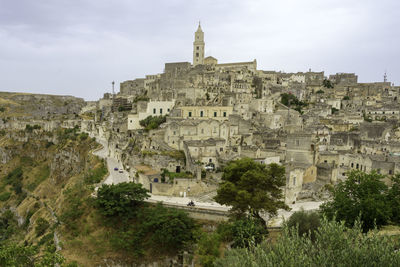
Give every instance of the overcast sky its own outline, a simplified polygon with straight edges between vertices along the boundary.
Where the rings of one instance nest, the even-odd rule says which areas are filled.
[[[13,91],[73,95],[92,100],[100,98],[104,92],[111,92],[111,83],[114,79],[118,91],[120,82],[162,72],[165,62],[191,61],[194,34],[199,20],[205,33],[206,55],[215,57],[221,62],[249,61],[257,58],[258,69],[291,72],[306,71],[310,68],[314,71],[325,71],[326,75],[342,72],[356,72],[360,82],[382,81],[386,69],[389,81],[400,84],[400,0],[281,0],[277,1],[233,0],[220,1],[216,0],[142,0],[0,0],[0,91]]]

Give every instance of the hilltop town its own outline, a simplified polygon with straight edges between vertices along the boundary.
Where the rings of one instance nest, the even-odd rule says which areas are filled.
[[[59,127],[69,128],[78,127],[83,131],[100,138],[109,149],[109,153],[127,174],[122,180],[139,182],[154,195],[184,197],[188,196],[204,201],[213,201],[223,167],[231,160],[247,157],[264,164],[276,163],[286,167],[285,203],[290,204],[307,201],[319,201],[326,198],[326,189],[331,185],[345,179],[347,171],[353,169],[369,172],[373,170],[389,176],[400,171],[400,131],[399,127],[400,109],[399,101],[400,87],[388,82],[385,77],[383,82],[359,83],[355,73],[338,73],[327,76],[323,71],[317,72],[313,71],[289,73],[257,69],[257,61],[222,63],[212,56],[205,57],[204,33],[200,25],[194,35],[192,62],[179,62],[165,63],[164,72],[122,82],[118,93],[109,93],[99,100],[85,102],[81,99],[70,97],[62,97],[62,104],[46,105],[47,95],[14,95],[9,100],[24,99],[28,102],[45,104],[27,117],[15,115],[0,121],[1,129],[25,129],[27,125],[39,125],[41,129],[50,130]]]

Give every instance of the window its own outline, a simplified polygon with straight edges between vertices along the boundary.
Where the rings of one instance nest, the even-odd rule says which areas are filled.
[[[214,112],[214,117],[217,117],[217,112]]]
[[[389,170],[389,175],[392,175],[392,170]]]
[[[175,132],[174,130],[173,135],[176,135],[176,131]]]
[[[167,111],[169,112],[170,110],[168,107]]]
[[[163,109],[161,107],[160,109],[160,114],[164,113],[163,112]]]
[[[353,168],[354,167],[354,163],[351,163],[351,167]]]
[[[199,46],[197,46],[196,49],[199,50]]]
[[[223,112],[223,117],[226,117],[227,113],[226,115],[226,112]]]
[[[220,149],[220,152],[224,151],[223,150],[222,146]]]
[[[188,117],[192,117],[192,112],[188,112]]]
[[[132,123],[132,120],[130,120],[130,123]]]
[[[356,167],[356,169],[359,169],[359,164],[357,162]]]
[[[199,57],[199,53],[196,53],[196,57]]]
[[[153,114],[156,114],[156,108],[153,109]]]
[[[200,111],[200,117],[203,117],[203,111]]]

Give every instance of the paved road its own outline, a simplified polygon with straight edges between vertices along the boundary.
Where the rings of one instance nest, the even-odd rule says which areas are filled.
[[[129,175],[127,171],[123,169],[122,163],[113,157],[109,157],[109,151],[107,141],[103,139],[96,138],[97,142],[99,142],[103,147],[103,148],[93,153],[101,158],[105,158],[107,162],[108,172],[109,170],[109,175],[103,182],[103,183],[108,184],[116,184],[124,182],[129,182],[130,180]],[[118,171],[114,170],[114,168],[118,168]],[[119,172],[122,170],[122,173]]]

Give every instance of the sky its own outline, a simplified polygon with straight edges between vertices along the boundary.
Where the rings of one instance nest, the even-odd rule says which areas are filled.
[[[0,91],[12,91],[79,96],[89,100],[97,100],[106,92],[111,92],[111,82],[115,81],[118,92],[120,82],[163,72],[164,62],[192,62],[192,51],[194,36],[199,20],[205,35],[205,46],[206,56],[213,56],[221,63],[257,60],[258,69],[289,72],[324,71],[326,75],[344,72],[357,73],[360,82],[371,82],[382,81],[385,70],[390,81],[400,86],[400,0],[394,0],[245,0],[33,0],[0,0]]]

